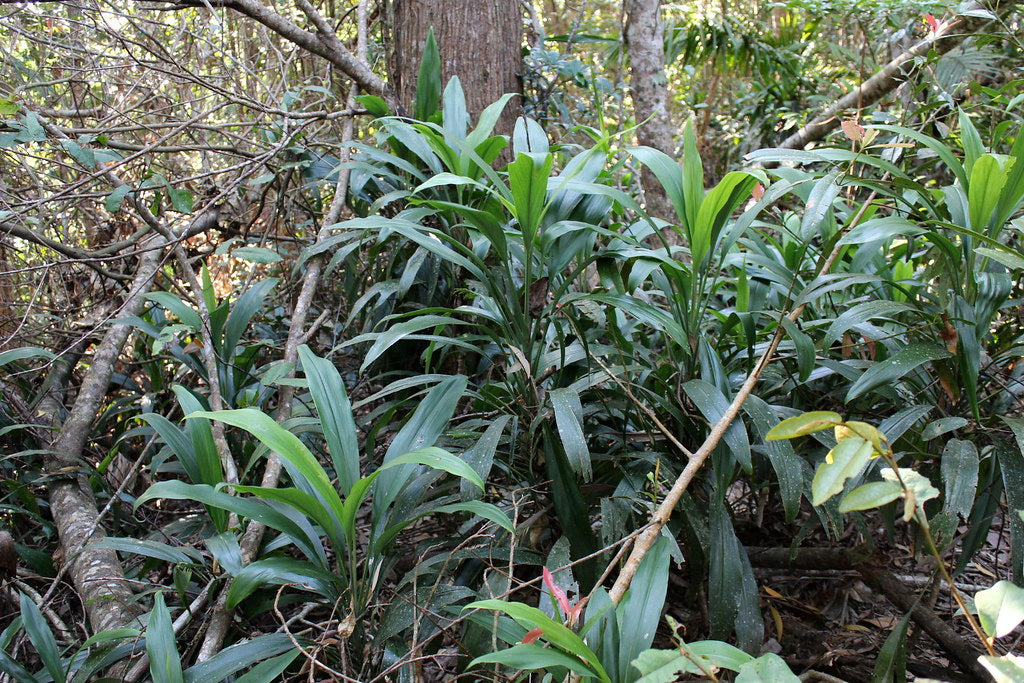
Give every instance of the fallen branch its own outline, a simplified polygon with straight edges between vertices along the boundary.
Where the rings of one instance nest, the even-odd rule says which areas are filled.
[[[646,554],[654,544],[682,496],[698,472],[717,446],[747,400],[764,371],[771,363],[785,332],[781,323],[777,328],[768,346],[738,391],[724,414],[712,428],[710,433],[699,449],[687,458],[687,463],[663,501],[633,543],[633,548],[608,595],[614,604],[618,604],[622,599]],[[860,209],[843,231],[849,231],[861,221],[877,194],[873,192],[862,204]],[[837,245],[817,271],[816,278],[830,271],[842,250],[842,245]],[[804,303],[784,317],[795,323],[799,319],[808,304]]]
[[[926,38],[892,60],[878,72],[865,81],[795,133],[786,138],[778,147],[788,149],[802,149],[809,143],[819,140],[840,125],[842,113],[849,110],[858,110],[875,103],[906,80],[920,67],[922,58],[933,52],[940,55],[948,52],[960,44],[968,37],[976,32],[990,20],[982,18],[969,17],[956,19],[940,26],[939,30],[934,31]],[[997,12],[1010,8],[1015,4],[1000,0],[993,3],[992,9]],[[978,11],[985,8],[979,4],[973,8]]]

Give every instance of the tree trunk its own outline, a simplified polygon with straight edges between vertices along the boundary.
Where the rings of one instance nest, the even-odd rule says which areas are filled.
[[[669,98],[665,64],[663,30],[660,18],[660,0],[625,0],[624,6],[627,16],[624,35],[630,63],[630,92],[633,102],[635,122],[641,124],[636,134],[639,144],[657,149],[671,156],[675,156],[674,136],[676,128],[670,120],[667,107]],[[674,210],[661,185],[646,167],[642,171],[641,179],[647,211],[653,216],[676,222]]]
[[[400,105],[411,113],[416,91],[416,85],[423,48],[429,29],[433,27],[441,59],[442,89],[452,76],[458,75],[466,95],[468,111],[475,117],[488,105],[507,93],[522,94],[521,55],[523,36],[522,10],[518,0],[392,0],[392,42],[389,60],[390,84]],[[509,134],[521,109],[521,98],[515,98],[506,108],[494,131],[499,134]]]

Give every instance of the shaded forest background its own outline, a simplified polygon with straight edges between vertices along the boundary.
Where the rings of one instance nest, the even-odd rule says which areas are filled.
[[[11,681],[537,680],[670,681],[1024,680],[1018,644],[1024,613],[1024,460],[1022,269],[1024,166],[1021,17],[1016,3],[784,2],[769,4],[508,0],[36,2],[0,1],[0,577],[0,675]]]

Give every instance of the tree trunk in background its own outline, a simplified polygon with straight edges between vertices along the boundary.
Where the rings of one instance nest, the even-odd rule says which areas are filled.
[[[669,98],[665,64],[663,30],[660,18],[660,0],[625,0],[626,23],[624,34],[630,65],[630,92],[634,109],[634,117],[637,123],[644,122],[636,132],[639,144],[657,149],[675,158],[674,135],[677,129],[670,120],[667,109]],[[653,216],[676,222],[675,212],[661,185],[650,171],[644,168],[641,177],[647,211]]]
[[[474,118],[488,105],[507,93],[522,93],[521,73],[523,33],[522,10],[519,0],[392,0],[392,42],[389,60],[390,83],[398,101],[410,114],[415,96],[418,72],[424,45],[429,29],[433,27],[441,59],[442,89],[453,74],[458,76],[465,92],[469,111]],[[510,134],[516,118],[521,113],[521,98],[514,98],[507,107],[495,130],[496,134]]]

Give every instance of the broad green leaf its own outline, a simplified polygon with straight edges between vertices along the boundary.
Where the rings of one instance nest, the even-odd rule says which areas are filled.
[[[1024,589],[1008,581],[1001,580],[991,587],[977,593],[974,598],[980,623],[986,634],[999,638],[1009,634],[1024,620]]]
[[[106,210],[111,213],[115,213],[119,211],[125,197],[132,191],[132,187],[128,185],[121,185],[117,187],[106,197],[104,205]]]
[[[506,514],[494,505],[480,501],[466,501],[458,503],[454,503],[446,505],[433,509],[432,512],[439,513],[469,512],[493,522],[507,531],[514,534],[515,529],[511,521]]]
[[[813,187],[806,203],[799,236],[805,242],[809,241],[818,234],[819,229],[827,214],[831,212],[833,202],[838,196],[841,186],[839,182],[841,171],[835,171],[818,180]]]
[[[871,219],[858,225],[848,232],[839,240],[838,244],[861,244],[880,241],[886,241],[898,236],[911,235],[920,235],[926,233],[927,229],[918,224],[899,216],[888,216],[884,217]]]
[[[192,548],[186,546],[178,547],[150,539],[144,539],[109,537],[105,537],[94,543],[95,547],[104,547],[123,552],[131,553],[175,563],[203,565],[202,556]]]
[[[538,609],[524,604],[499,600],[485,600],[471,603],[464,608],[465,610],[484,609],[504,612],[522,626],[530,630],[538,627],[542,629],[545,640],[566,652],[582,659],[602,681],[611,681],[594,652],[588,648],[578,635],[562,624],[553,620]]]
[[[975,162],[971,173],[968,194],[971,227],[975,230],[981,232],[987,232],[989,221],[996,206],[1003,188],[1007,181],[1007,175],[996,158],[990,154],[984,154]]]
[[[966,520],[974,504],[979,472],[979,456],[976,446],[970,441],[951,439],[944,449],[941,461],[941,475],[945,489],[944,509]]]
[[[359,477],[360,456],[357,430],[345,385],[335,365],[329,360],[317,357],[306,345],[301,345],[298,352],[320,422],[342,494],[347,495]]]
[[[939,496],[939,491],[933,487],[928,479],[914,470],[907,468],[898,468],[899,479],[910,492],[910,497],[905,497],[904,521],[910,521],[916,510],[920,515],[920,519],[923,523],[927,518],[924,511],[924,506],[927,501]],[[890,468],[882,468],[881,473],[883,479],[893,482],[898,482],[896,473]]]
[[[978,657],[980,663],[987,669],[992,676],[995,683],[1020,683],[1024,678],[1024,657],[1012,654],[1008,654],[1001,657],[985,656]]]
[[[859,475],[870,460],[874,450],[870,442],[858,437],[852,437],[842,440],[829,454],[831,462],[826,461],[819,466],[812,481],[812,504],[818,506],[843,490],[847,479]]]
[[[209,683],[223,680],[254,664],[285,653],[297,653],[292,638],[283,633],[274,633],[256,637],[250,640],[238,643],[225,648],[206,661],[192,666],[184,672],[185,683]],[[299,638],[299,643],[303,645],[304,639]]]
[[[381,466],[381,471],[402,465],[411,464],[425,465],[434,469],[445,471],[469,481],[480,489],[484,490],[484,482],[476,472],[466,462],[454,455],[442,449],[435,447],[428,447],[415,450],[396,457]]]
[[[889,358],[872,366],[859,378],[851,386],[845,398],[845,402],[849,402],[882,385],[890,385],[899,380],[918,367],[929,362],[949,357],[950,353],[944,347],[920,343],[914,343],[909,345]]]
[[[163,593],[158,590],[154,599],[154,606],[150,614],[146,630],[146,648],[150,661],[150,673],[154,683],[184,683],[180,656],[176,646],[176,636],[173,630],[170,614],[164,602]]]
[[[974,252],[978,255],[989,258],[999,263],[1012,271],[1024,270],[1024,258],[1018,252],[1008,249],[998,249],[986,247],[975,247]]]
[[[286,535],[312,560],[317,561],[323,566],[327,566],[327,559],[320,541],[309,536],[293,521],[280,512],[258,500],[229,495],[208,485],[193,485],[178,481],[164,481],[155,484],[136,500],[135,508],[152,499],[192,500],[233,512],[249,519],[255,520]]]
[[[231,257],[234,258],[260,264],[275,263],[281,261],[283,258],[279,253],[271,249],[263,247],[237,247],[231,251]]]
[[[619,626],[619,647],[620,675],[625,679],[629,674],[628,665],[652,644],[659,623],[666,598],[670,565],[672,541],[662,534],[655,542],[643,559],[629,588],[616,610],[616,615]]]
[[[291,585],[314,592],[333,602],[339,597],[338,576],[318,568],[309,562],[285,557],[271,557],[247,564],[232,580],[226,599],[227,609],[233,609],[243,600],[259,588],[268,583],[276,585]]]
[[[442,85],[441,80],[442,76],[439,52],[433,28],[430,26],[425,43],[417,81],[413,115],[417,120],[426,121],[437,111],[441,94]]]
[[[557,429],[561,442],[571,467],[585,481],[590,481],[592,474],[592,470],[589,450],[583,430],[583,409],[578,392],[571,388],[558,388],[550,391],[548,395],[553,411]]]
[[[231,307],[224,328],[224,339],[222,352],[230,358],[234,356],[239,341],[249,326],[253,318],[263,307],[267,296],[279,281],[276,277],[257,282],[238,298]]]
[[[887,481],[869,483],[858,487],[845,496],[839,507],[839,511],[843,513],[854,511],[878,508],[902,496],[903,490],[898,483]]]
[[[485,481],[489,476],[493,464],[495,453],[505,429],[512,417],[507,414],[499,416],[491,422],[476,443],[463,454],[463,460]],[[468,500],[479,497],[482,492],[474,487],[469,481],[463,480],[460,484],[460,495],[463,500]]]
[[[665,190],[666,195],[672,203],[681,224],[686,225],[686,208],[683,185],[683,170],[680,164],[661,151],[650,147],[631,147],[626,150],[651,171]]]
[[[801,679],[795,675],[783,659],[774,653],[768,653],[740,666],[738,673],[735,679],[735,683],[798,683]]]
[[[370,333],[353,338],[348,344],[354,344],[365,340],[374,339],[373,344],[365,353],[360,368],[360,373],[364,372],[389,349],[399,341],[426,329],[467,325],[472,324],[468,321],[460,320],[454,317],[435,315],[419,315],[411,319],[391,325],[386,331],[379,333]],[[471,345],[469,348],[475,350]]]
[[[342,502],[323,468],[302,442],[294,435],[285,430],[269,416],[254,407],[235,410],[193,412],[185,417],[190,418],[204,418],[217,420],[246,430],[293,467],[295,472],[304,477],[320,499],[332,513],[335,519],[341,519]]]
[[[734,671],[739,671],[740,667],[754,659],[751,655],[728,643],[712,640],[692,642],[687,647],[693,653],[707,658],[717,666]]]
[[[937,419],[928,423],[922,431],[921,438],[926,441],[932,440],[942,435],[966,426],[970,423],[966,418],[960,417],[947,417]]]
[[[567,669],[582,676],[592,677],[600,675],[588,667],[578,657],[572,657],[557,650],[530,643],[516,645],[510,648],[478,657],[470,663],[470,669],[480,664],[497,663],[514,669],[525,670],[548,669],[559,667]],[[609,680],[606,676],[601,680]]]
[[[838,413],[830,411],[812,411],[784,420],[770,430],[764,439],[769,441],[795,438],[834,427],[844,421]]]
[[[43,664],[48,674],[56,681],[63,681],[65,677],[64,667],[60,657],[60,653],[55,638],[39,608],[26,594],[20,593],[20,609],[23,626]]]
[[[872,683],[890,683],[896,681],[904,681],[906,677],[906,654],[907,632],[910,621],[911,613],[907,613],[900,621],[887,638],[879,652],[875,665],[872,678]]]
[[[442,124],[444,129],[457,140],[465,139],[469,123],[469,116],[466,106],[466,98],[458,76],[452,76],[445,87],[442,97]]]
[[[512,194],[512,204],[508,207],[515,217],[526,240],[533,240],[539,227],[541,219],[544,215],[548,181],[553,164],[552,154],[522,153],[508,167],[509,186]]]
[[[36,347],[20,347],[8,350],[0,353],[0,368],[10,363],[31,358],[40,357],[50,359],[54,358],[54,354],[44,349]]]
[[[259,663],[248,672],[236,679],[234,683],[271,683],[282,680],[284,670],[301,654],[297,648],[292,651],[267,659]]]
[[[696,379],[685,383],[682,389],[712,426],[716,424],[728,410],[729,402],[717,387],[703,380]],[[732,455],[745,471],[750,472],[752,467],[749,439],[744,424],[741,419],[737,418],[728,427],[723,438]]]
[[[643,675],[634,683],[675,683],[679,678],[678,674],[682,673],[693,674],[701,674],[714,673],[716,668],[710,659],[688,652],[684,654],[681,649],[689,649],[684,645],[680,650],[659,650],[649,649],[643,652],[630,664]]]
[[[775,471],[787,523],[793,521],[799,512],[804,488],[803,462],[788,441],[777,439],[764,444],[762,448]],[[749,423],[762,440],[767,441],[766,437],[773,427],[778,424],[778,420],[766,402],[754,395],[750,395],[742,408],[749,418]]]
[[[708,192],[701,202],[696,219],[696,223],[692,232],[690,245],[693,261],[696,267],[702,267],[707,256],[715,245],[723,227],[734,210],[743,202],[749,198],[753,188],[757,183],[757,179],[748,172],[728,172],[717,185]]]
[[[781,323],[785,330],[787,335],[793,342],[797,357],[797,366],[801,383],[807,380],[814,368],[816,355],[816,349],[812,339],[787,317],[782,317]]]
[[[156,302],[172,313],[184,324],[197,331],[202,329],[202,323],[198,313],[194,309],[179,298],[168,292],[158,291],[160,292],[149,292],[144,295],[145,298]]]

